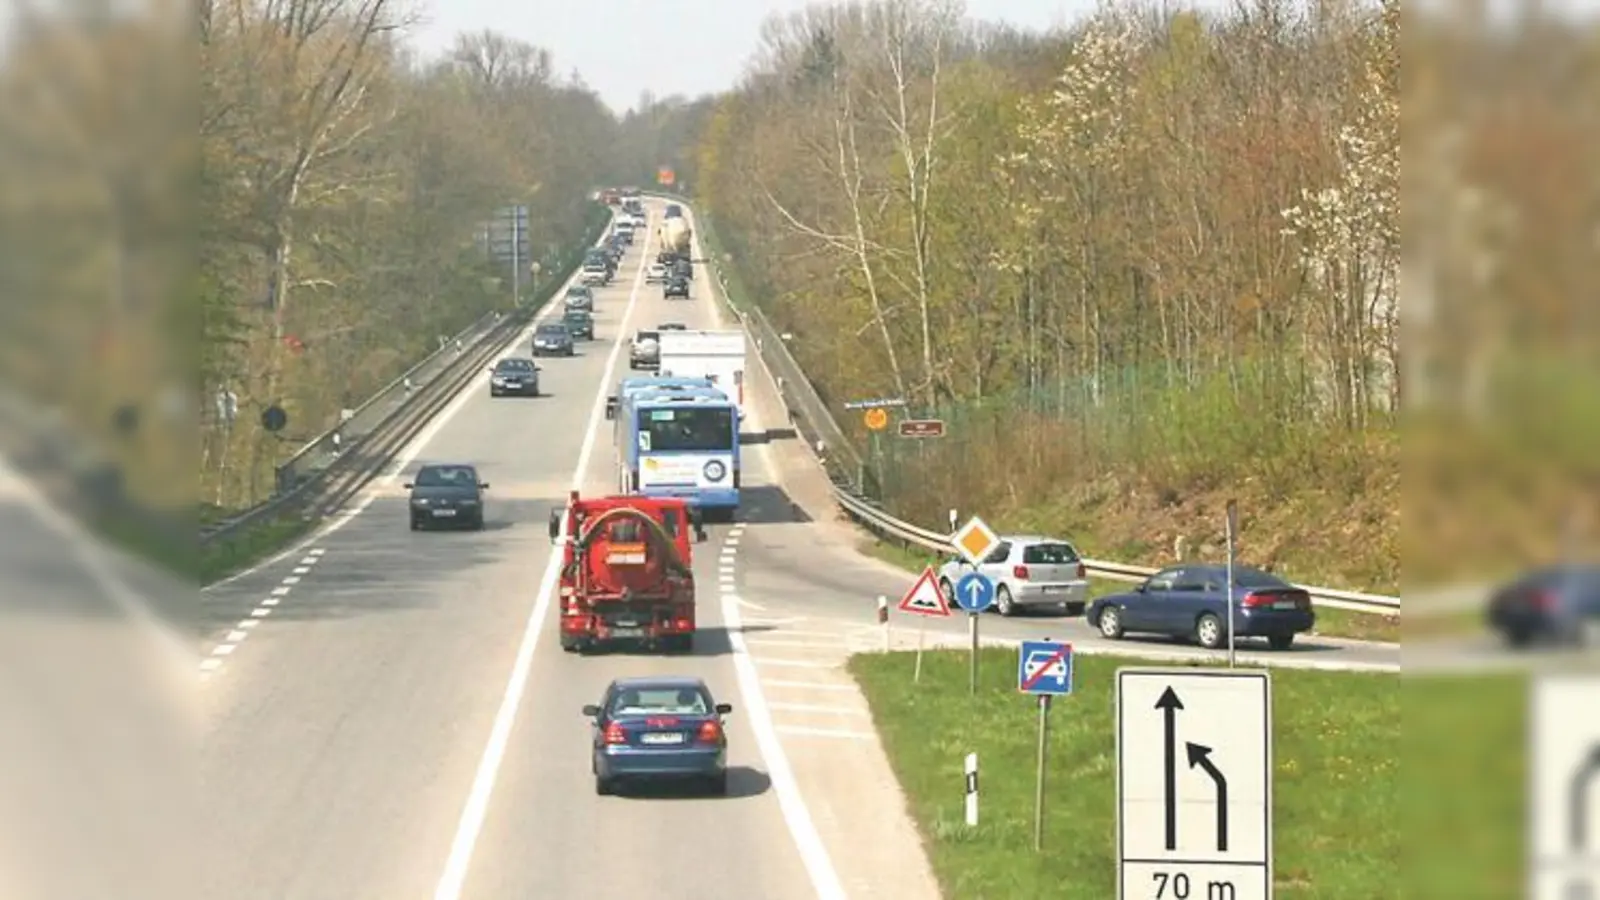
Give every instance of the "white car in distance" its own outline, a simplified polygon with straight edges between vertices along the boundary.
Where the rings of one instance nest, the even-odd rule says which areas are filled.
[[[646,269],[646,283],[651,284],[663,283],[666,279],[667,275],[667,270],[666,266],[660,263],[653,263]]]

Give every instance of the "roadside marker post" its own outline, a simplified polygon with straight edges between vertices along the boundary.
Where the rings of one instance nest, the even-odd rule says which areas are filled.
[[[978,757],[975,752],[967,754],[964,767],[965,779],[965,824],[969,827],[976,827],[978,823]]]
[[[957,604],[968,613],[970,649],[969,694],[975,697],[978,682],[979,652],[979,621],[982,614],[994,601],[996,590],[994,582],[981,572],[971,572],[962,576],[953,588]]]
[[[1039,709],[1034,830],[1034,850],[1042,851],[1045,814],[1045,795],[1050,708],[1053,696],[1069,696],[1073,692],[1074,669],[1072,644],[1046,639],[1020,642],[1018,663],[1018,688],[1020,692],[1037,696]]]
[[[927,566],[898,604],[899,611],[920,616],[914,676],[914,683],[920,683],[926,631],[926,618],[931,617],[949,617],[951,613],[948,602],[938,587],[934,567]]]
[[[877,620],[882,630],[885,654],[892,648],[887,596],[880,595],[877,599]]]

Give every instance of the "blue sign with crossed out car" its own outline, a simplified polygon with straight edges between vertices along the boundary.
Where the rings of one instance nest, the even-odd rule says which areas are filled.
[[[991,607],[996,595],[996,587],[992,579],[979,572],[970,572],[960,577],[954,589],[956,603],[964,610],[970,613],[980,613]]]
[[[1039,641],[1023,641],[1020,645],[1018,679],[1019,691],[1029,694],[1059,696],[1071,694],[1073,689],[1073,655],[1072,644],[1043,640]]]

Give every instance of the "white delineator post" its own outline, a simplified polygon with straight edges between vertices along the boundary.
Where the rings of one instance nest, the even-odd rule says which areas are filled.
[[[968,753],[965,759],[965,822],[968,827],[976,827],[978,823],[978,757],[976,753]]]
[[[877,599],[877,620],[881,628],[883,636],[883,648],[886,653],[891,650],[891,635],[889,621],[888,600],[886,596],[880,595]]]

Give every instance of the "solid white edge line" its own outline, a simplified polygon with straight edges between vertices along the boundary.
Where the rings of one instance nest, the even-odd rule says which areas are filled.
[[[267,559],[201,588],[199,593],[206,594],[240,579],[270,567],[337,532],[367,508],[385,490],[389,488],[437,434],[482,387],[491,376],[487,369],[474,377],[446,407],[442,410],[405,446],[391,463],[393,471],[379,476],[364,489],[365,495],[350,509],[340,514],[305,538]],[[555,299],[558,294],[581,277],[581,266],[551,296],[551,301],[530,320],[527,326],[508,347],[514,348],[531,337],[538,325],[555,314],[559,306]],[[608,223],[593,246],[597,247],[604,241],[612,226]],[[310,551],[310,555],[321,556],[326,550],[321,548]]]
[[[802,795],[763,694],[758,674],[740,630],[742,626],[737,602],[725,595],[722,599],[722,612],[733,654],[733,661],[747,712],[748,720],[768,769],[768,775],[792,838],[818,897],[824,900],[845,900],[846,895],[839,876]]]
[[[529,678],[533,659],[559,576],[562,560],[558,544],[551,554],[498,710],[455,833],[445,867],[435,889],[434,900],[458,900],[462,894],[476,844],[486,823],[488,808]],[[607,381],[616,365],[643,282],[648,260],[650,242],[647,237],[634,283],[622,320],[602,374],[572,480],[572,490],[581,490],[599,431],[609,387]]]

